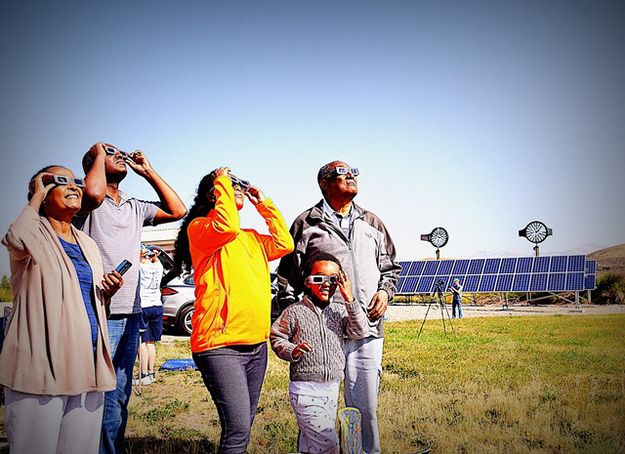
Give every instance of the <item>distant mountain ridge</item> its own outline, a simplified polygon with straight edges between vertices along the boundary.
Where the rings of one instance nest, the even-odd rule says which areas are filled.
[[[557,252],[546,250],[542,247],[539,254],[545,256],[566,255],[588,255],[596,251],[606,248],[605,246],[597,243],[587,243],[575,247],[575,248],[565,251],[557,251]],[[530,248],[522,252],[503,250],[497,251],[483,250],[477,251],[467,258],[498,258],[513,257],[534,256],[534,251]]]
[[[613,271],[623,273],[625,273],[625,244],[621,244],[598,250],[588,255],[589,258],[597,261],[599,271]]]

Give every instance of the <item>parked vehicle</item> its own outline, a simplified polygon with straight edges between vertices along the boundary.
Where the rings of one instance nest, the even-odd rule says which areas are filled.
[[[191,322],[194,310],[195,293],[193,274],[188,274],[171,278],[167,274],[173,267],[173,259],[163,250],[157,246],[147,246],[160,252],[159,257],[164,268],[166,276],[161,283],[161,298],[163,305],[163,320],[164,326],[186,335],[190,335],[192,330],[192,326]],[[276,274],[271,272],[272,309],[275,307],[275,296],[277,291]],[[272,322],[279,315],[272,310]]]

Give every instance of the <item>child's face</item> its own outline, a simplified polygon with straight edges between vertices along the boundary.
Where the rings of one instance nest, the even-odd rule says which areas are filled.
[[[305,283],[306,285],[317,299],[321,301],[328,301],[331,296],[335,293],[337,286],[336,284],[329,284],[327,281],[322,284]],[[338,277],[340,270],[338,265],[331,261],[318,261],[312,264],[310,275],[317,275],[334,276]]]

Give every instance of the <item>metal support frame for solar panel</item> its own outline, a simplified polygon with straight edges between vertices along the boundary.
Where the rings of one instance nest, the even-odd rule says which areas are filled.
[[[529,302],[535,302],[545,298],[554,296],[579,305],[580,293],[586,291],[588,303],[590,300],[590,291],[596,287],[596,261],[586,259],[585,255],[562,255],[556,256],[490,258],[468,259],[433,260],[400,262],[402,268],[397,285],[397,295],[407,295],[432,294],[436,283],[442,280],[446,289],[454,279],[458,277],[465,293],[501,293],[506,294],[510,292],[527,293]],[[575,301],[564,298],[561,293],[575,292]],[[547,297],[531,298],[531,293],[549,293]]]

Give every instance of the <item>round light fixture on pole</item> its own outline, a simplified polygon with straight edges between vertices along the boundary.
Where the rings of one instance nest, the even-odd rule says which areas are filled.
[[[538,243],[542,242],[549,236],[553,234],[553,230],[540,221],[532,221],[523,229],[518,231],[519,237],[524,237],[531,242],[535,244],[534,249],[536,256],[540,255],[539,254],[539,248]]]
[[[442,227],[436,227],[428,234],[422,234],[419,238],[423,241],[427,241],[437,248],[436,251],[436,255],[437,261],[440,257],[440,248],[446,245],[448,241],[449,236],[446,230]]]

